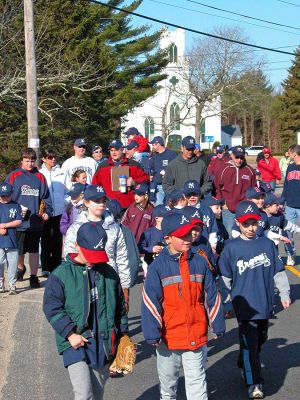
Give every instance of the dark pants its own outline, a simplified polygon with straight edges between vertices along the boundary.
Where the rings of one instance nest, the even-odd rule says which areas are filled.
[[[41,260],[42,270],[52,272],[57,266],[61,264],[62,256],[62,235],[60,231],[60,223],[61,215],[59,215],[54,217],[50,217],[48,221],[44,221],[43,226],[43,231],[41,239]]]
[[[268,335],[268,319],[263,320],[247,321],[238,321],[239,327],[240,355],[239,355],[238,366],[244,369],[245,378],[247,385],[252,385],[264,383],[261,374],[261,369],[260,354],[262,345],[266,342]]]

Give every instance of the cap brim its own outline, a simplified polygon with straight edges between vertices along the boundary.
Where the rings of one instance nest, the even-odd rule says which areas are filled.
[[[134,193],[135,194],[140,195],[138,196],[142,196],[148,194],[148,192],[144,193],[146,192],[140,192],[139,190],[135,190]]]
[[[191,221],[192,224],[195,225],[204,225],[204,223],[201,219],[197,218],[192,218]]]
[[[105,251],[93,250],[91,250],[80,247],[80,249],[84,257],[89,263],[94,263],[92,264],[103,262],[108,262],[109,260],[109,259]]]
[[[261,218],[261,216],[257,214],[245,214],[247,215],[243,215],[240,217],[236,218],[238,222],[243,223],[248,220],[251,219],[260,220]]]
[[[193,223],[189,223],[177,229],[169,234],[168,236],[174,236],[179,238],[182,237],[186,236],[190,231],[198,227],[194,224]]]
[[[195,147],[193,146],[194,147],[186,146],[183,145],[183,147],[184,147],[188,150],[195,150]]]

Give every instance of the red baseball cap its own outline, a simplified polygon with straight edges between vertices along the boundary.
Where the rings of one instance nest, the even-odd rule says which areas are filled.
[[[94,264],[102,262],[108,262],[109,259],[105,250],[105,246],[107,241],[107,235],[100,222],[87,222],[82,225],[79,229],[77,233],[77,239],[76,241],[84,257],[89,263]]]
[[[263,153],[264,154],[270,154],[271,153],[271,149],[267,147],[265,147],[265,149],[264,147],[262,151]]]

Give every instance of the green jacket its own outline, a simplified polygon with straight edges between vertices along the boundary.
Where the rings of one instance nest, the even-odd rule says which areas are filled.
[[[88,318],[90,310],[90,291],[87,267],[73,262],[71,258],[67,255],[67,260],[54,270],[47,282],[44,295],[43,309],[47,319],[52,326],[56,333],[56,339],[57,349],[60,354],[70,346],[67,336],[71,330],[87,338],[92,337],[92,333],[88,326]],[[121,333],[127,332],[128,328],[128,322],[125,307],[124,299],[118,276],[114,269],[105,263],[100,263],[93,267],[96,268],[96,285],[98,293],[98,329],[103,340],[105,353],[108,360],[114,357],[116,349],[116,342]]]

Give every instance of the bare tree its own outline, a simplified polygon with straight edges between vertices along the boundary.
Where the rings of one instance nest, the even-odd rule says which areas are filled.
[[[247,72],[259,68],[263,61],[255,59],[253,51],[251,51],[246,47],[239,44],[209,37],[197,41],[193,48],[189,51],[188,62],[188,69],[183,68],[183,71],[189,71],[183,78],[188,81],[190,90],[194,97],[196,106],[195,137],[198,143],[200,140],[200,129],[202,122],[204,111],[211,115],[217,112],[214,101],[219,95],[222,99],[225,90],[229,90],[238,92],[251,82],[245,82],[241,79]],[[241,41],[246,41],[240,28],[236,27],[225,28],[219,27],[214,29],[213,34],[234,40]],[[235,103],[226,105],[229,108],[235,106]],[[223,107],[222,112],[226,112]]]

